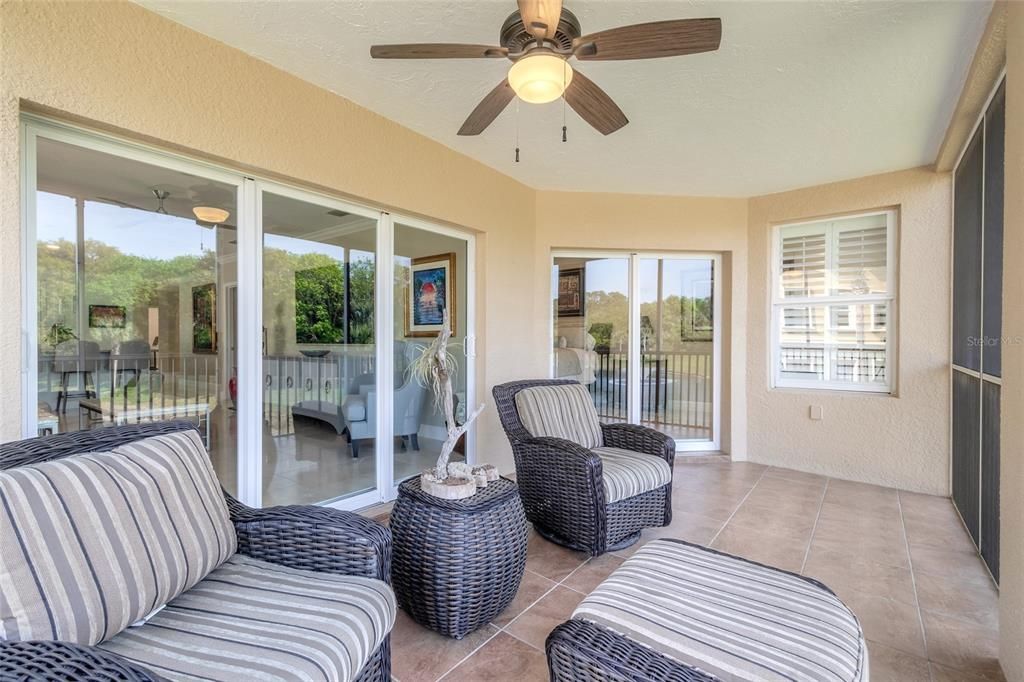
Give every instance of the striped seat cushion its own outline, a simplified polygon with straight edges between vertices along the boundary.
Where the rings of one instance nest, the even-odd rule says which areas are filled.
[[[677,661],[728,680],[831,682],[865,682],[869,679],[865,640],[857,618],[830,590],[813,580],[680,541],[664,539],[649,542],[626,561],[578,606],[572,617],[596,623]]]
[[[655,456],[623,449],[608,447],[597,447],[592,450],[602,461],[603,475],[602,479],[606,503],[610,504],[663,486],[671,482],[672,476],[671,469],[665,460]]]
[[[520,391],[515,396],[517,412],[524,426],[534,437],[554,437],[572,441],[588,449],[603,445],[603,437],[596,409],[587,389],[581,383],[531,387]]]
[[[379,580],[292,569],[238,555],[230,559],[190,590],[178,597],[142,626],[129,629],[99,646],[172,680],[275,680],[344,681],[353,680],[393,627],[396,617],[396,604],[389,585]]]
[[[236,537],[222,493],[198,433],[191,430],[136,441],[108,452],[83,454],[0,472],[0,633],[2,640],[59,640],[90,646],[109,638],[192,586],[236,552]]]

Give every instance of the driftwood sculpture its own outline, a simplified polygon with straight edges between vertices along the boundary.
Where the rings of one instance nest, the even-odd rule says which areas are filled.
[[[456,361],[447,349],[451,334],[449,315],[446,309],[443,314],[443,327],[433,342],[422,350],[419,357],[413,361],[410,370],[419,383],[430,390],[436,407],[443,415],[447,429],[447,434],[434,469],[423,472],[421,479],[421,488],[430,494],[448,499],[459,499],[474,494],[479,481],[485,482],[497,479],[497,472],[493,466],[487,465],[471,468],[461,463],[449,464],[450,457],[457,443],[486,406],[481,404],[469,414],[462,425],[457,425],[454,414],[454,398],[452,378],[456,371]]]

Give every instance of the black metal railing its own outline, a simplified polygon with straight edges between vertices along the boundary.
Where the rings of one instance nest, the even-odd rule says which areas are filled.
[[[705,432],[710,435],[713,423],[713,357],[710,351],[663,351],[642,353],[640,364],[640,393],[641,423],[670,431],[676,429],[695,437]],[[626,421],[628,417],[628,382],[629,366],[627,353],[598,353],[595,380],[588,386],[600,416],[605,421]]]
[[[191,416],[215,407],[219,388],[217,356],[194,354],[153,354],[125,357],[102,354],[98,357],[85,357],[41,355],[39,366],[39,399],[56,411],[59,396],[63,413],[70,408],[65,401],[91,400],[98,403],[101,414],[108,418],[130,413],[138,416],[159,411],[161,418],[173,419],[177,416]]]

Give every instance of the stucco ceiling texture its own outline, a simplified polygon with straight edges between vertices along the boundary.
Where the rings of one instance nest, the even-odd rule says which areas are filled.
[[[508,60],[370,60],[369,48],[374,43],[455,42],[497,44],[500,25],[516,6],[511,0],[424,0],[183,2],[179,0],[139,0],[143,6],[349,99],[539,189],[681,195],[750,196],[933,163],[991,7],[990,1],[893,1],[865,0],[769,2],[567,0],[566,5],[579,17],[584,34],[621,25],[674,18],[722,17],[722,46],[717,52],[646,61],[572,63],[612,96],[631,121],[624,129],[604,138],[567,109],[568,142],[561,143],[562,104],[513,104],[479,137],[458,137],[456,131],[480,99],[506,76]],[[514,148],[518,130],[521,162],[515,163]]]

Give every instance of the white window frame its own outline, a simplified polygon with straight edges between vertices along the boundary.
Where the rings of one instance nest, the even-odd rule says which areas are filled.
[[[820,391],[865,393],[879,395],[896,395],[898,324],[897,277],[898,209],[892,208],[837,215],[829,217],[781,223],[772,226],[770,251],[771,265],[770,269],[769,334],[769,384],[771,389],[794,389]],[[834,380],[830,376],[832,363],[829,355],[825,356],[825,380],[796,379],[780,376],[782,312],[785,307],[872,304],[872,330],[874,326],[874,306],[880,303],[887,304],[886,367],[885,384],[851,382]],[[851,219],[875,216],[886,217],[886,293],[882,294],[801,296],[784,297],[781,276],[782,234],[784,230],[804,226],[809,234],[823,224],[829,225]],[[826,292],[832,291],[835,275],[832,260],[831,236],[828,236],[826,251]],[[826,335],[832,327],[830,316],[827,307],[824,322]],[[831,345],[827,342],[809,346],[823,345],[826,349]]]

